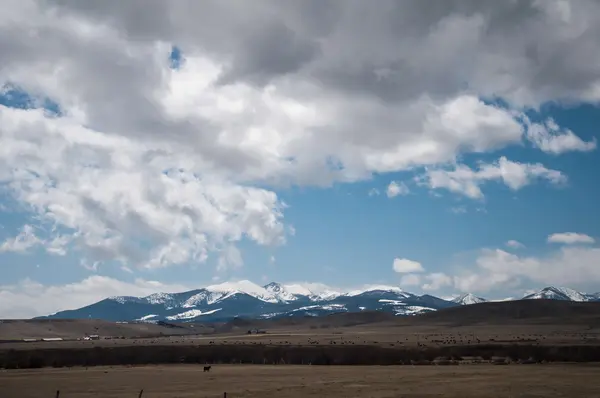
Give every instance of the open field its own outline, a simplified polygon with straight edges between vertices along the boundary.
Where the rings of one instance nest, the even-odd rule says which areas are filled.
[[[346,365],[393,365],[444,357],[454,358],[469,357],[506,357],[512,360],[600,362],[600,303],[577,303],[537,300],[516,302],[475,304],[412,317],[395,317],[391,314],[366,312],[338,314],[323,317],[270,320],[251,320],[239,319],[217,324],[184,324],[178,325],[122,324],[90,320],[59,320],[5,321],[0,324],[0,336],[38,333],[42,330],[73,337],[88,333],[91,328],[99,333],[101,340],[85,341],[81,340],[30,342],[16,340],[0,343],[0,367],[14,369],[48,367],[183,363],[261,364],[270,363]],[[253,328],[261,328],[266,334],[247,334]],[[110,335],[114,332],[129,334]]]
[[[215,329],[199,324],[176,324],[177,327],[169,327],[148,323],[121,323],[90,319],[73,320],[69,319],[46,319],[36,320],[0,320],[0,341],[20,340],[24,338],[52,338],[56,337],[71,340],[82,338],[86,335],[96,334],[104,336],[132,338],[153,337],[164,335],[181,335],[211,332]]]
[[[586,340],[586,336],[593,340],[600,332],[600,302],[577,303],[552,300],[523,300],[508,302],[491,302],[451,308],[415,316],[395,316],[390,313],[368,311],[356,313],[340,313],[322,317],[286,318],[266,320],[234,319],[228,322],[208,323],[171,323],[164,325],[131,322],[120,323],[97,320],[67,320],[55,319],[33,320],[0,320],[0,342],[28,338],[60,337],[66,340],[76,340],[90,334],[97,334],[103,337],[134,339],[170,336],[177,336],[176,340],[181,340],[185,336],[201,336],[199,343],[207,338],[235,340],[237,336],[245,342],[249,337],[264,340],[265,336],[241,336],[251,329],[266,329],[269,335],[285,337],[282,341],[293,339],[293,343],[307,341],[306,336],[319,335],[323,340],[344,335],[355,342],[365,344],[368,339],[361,336],[375,336],[370,343],[380,340],[390,344],[399,340],[388,336],[402,335],[410,341],[411,335],[424,334],[432,335],[447,332],[449,337],[462,335],[466,342],[469,334],[481,339],[500,339],[517,340],[521,338],[530,338],[533,333],[548,338],[554,334],[564,336],[557,340],[566,338],[570,345],[574,339]]]
[[[246,330],[239,329],[225,333],[209,333],[201,335],[184,335],[163,337],[114,339],[103,336],[101,340],[91,341],[76,340],[52,342],[8,342],[0,344],[0,349],[80,348],[160,345],[176,346],[227,345],[312,346],[335,345],[341,346],[366,345],[385,347],[437,347],[463,345],[499,344],[538,345],[600,345],[600,330],[570,325],[507,325],[501,326],[481,325],[458,327],[443,325],[415,326],[373,324],[351,327],[310,329],[300,326],[296,329],[280,327],[266,330],[266,334],[247,334]]]
[[[597,381],[600,366],[593,364],[580,365],[564,364],[549,364],[524,366],[437,366],[427,367],[415,366],[323,367],[319,366],[217,365],[208,373],[204,373],[201,366],[187,365],[129,367],[110,367],[5,371],[0,373],[0,383],[3,398],[54,398],[56,390],[61,390],[60,398],[137,398],[140,390],[144,389],[143,398],[221,398],[226,391],[228,398],[256,398],[351,397],[362,398],[404,397],[408,398],[442,396],[450,398],[481,397],[585,397],[600,396],[600,385]]]

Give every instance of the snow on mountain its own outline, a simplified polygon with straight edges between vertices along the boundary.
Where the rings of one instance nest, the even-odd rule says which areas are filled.
[[[274,282],[261,286],[246,280],[211,285],[200,289],[177,293],[157,293],[144,297],[122,296],[112,297],[79,309],[58,312],[43,318],[61,318],[71,319],[92,318],[116,321],[127,321],[156,322],[160,320],[181,321],[224,321],[235,317],[258,318],[318,316],[339,312],[382,311],[391,312],[397,315],[412,315],[462,305],[468,305],[489,301],[507,301],[513,299],[489,300],[470,294],[441,298],[425,294],[418,295],[403,291],[399,287],[383,285],[369,285],[359,289],[342,290],[318,283],[298,283],[282,284]],[[526,295],[523,299],[549,299],[575,301],[600,301],[600,293],[588,294],[562,287],[547,287]]]
[[[285,302],[297,300],[299,298],[291,292],[284,286],[276,282],[272,282],[264,286],[264,289],[275,297],[279,298],[279,301],[285,301]]]
[[[221,310],[220,308],[216,309],[207,311],[203,311],[196,309],[189,310],[175,315],[169,316],[166,317],[167,320],[183,320],[196,318],[196,317],[204,315],[209,315]]]
[[[327,305],[314,305],[301,307],[293,310],[293,312],[311,310],[319,309],[323,310],[332,311],[336,310],[339,311],[348,311],[344,304],[329,304]]]
[[[107,300],[111,300],[116,302],[120,304],[133,303],[143,303],[145,302],[144,298],[137,297],[133,296],[111,296],[113,297],[108,297]]]
[[[600,301],[600,292],[598,292],[596,293],[588,294],[588,298],[589,297],[591,301]]]
[[[229,292],[225,291],[217,292],[212,292],[202,289],[201,291],[189,297],[180,307],[187,308],[191,308],[200,305],[211,305],[216,303],[225,298],[236,292]]]
[[[466,305],[479,303],[486,302],[487,300],[469,293],[467,293],[453,299],[452,302],[462,305]]]
[[[512,301],[517,299],[513,297],[507,297],[505,298],[497,299],[493,299],[487,300],[490,302],[497,302]]]
[[[550,286],[542,289],[538,291],[524,296],[523,299],[549,299],[571,301],[582,302],[591,300],[589,296],[581,293],[572,289],[563,287],[554,287]]]
[[[154,318],[158,317],[158,315],[154,314],[150,314],[143,316],[135,320],[140,321],[146,321],[151,319]]]
[[[230,296],[237,293],[243,293],[254,297],[262,301],[272,303],[276,303],[281,301],[277,296],[277,295],[263,287],[253,283],[253,282],[246,280],[234,282],[225,282],[220,284],[208,286],[203,290],[213,293],[221,293],[225,296]]]
[[[327,300],[331,300],[340,296],[343,294],[342,292],[320,283],[294,283],[283,285],[284,289],[288,292],[294,295],[306,296],[313,301]]]
[[[428,312],[435,311],[435,309],[427,307],[419,306],[404,306],[396,309],[396,315],[415,315]]]
[[[153,304],[165,304],[170,303],[174,301],[174,296],[173,294],[165,293],[155,293],[145,297],[144,298],[148,303]]]
[[[345,294],[348,296],[357,296],[365,293],[374,292],[384,292],[393,293],[399,296],[407,298],[413,296],[413,295],[404,291],[398,287],[393,286],[381,285],[368,285],[363,288],[351,291]]]

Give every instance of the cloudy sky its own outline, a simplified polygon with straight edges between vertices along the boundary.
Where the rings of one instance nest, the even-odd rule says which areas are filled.
[[[180,291],[226,280],[249,279],[257,283],[306,281],[346,287],[385,282],[416,293],[445,294],[471,292],[488,297],[519,295],[526,290],[555,284],[587,291],[600,291],[600,157],[597,140],[600,135],[600,3],[594,0],[560,1],[327,1],[131,0],[127,1],[1,0],[0,27],[0,317],[32,316],[84,305],[115,294],[143,295],[158,291]]]

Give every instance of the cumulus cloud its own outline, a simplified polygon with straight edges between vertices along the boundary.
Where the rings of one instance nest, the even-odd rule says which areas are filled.
[[[527,138],[535,146],[544,152],[554,154],[559,154],[570,151],[588,152],[596,149],[597,142],[595,138],[590,141],[584,141],[570,130],[560,128],[553,119],[549,119],[543,123],[534,123],[525,117],[526,122],[528,126],[527,133]]]
[[[30,225],[26,224],[19,233],[16,237],[7,239],[0,244],[0,252],[12,252],[23,253],[42,243],[42,240],[37,237],[35,233],[34,228]]]
[[[393,270],[398,273],[409,273],[424,272],[424,268],[422,266],[419,262],[407,259],[401,258],[395,258],[393,262]]]
[[[395,181],[391,181],[386,190],[386,195],[390,198],[397,197],[395,196],[401,195],[405,195],[409,194],[410,191],[407,185],[403,182],[399,183]]]
[[[595,243],[595,239],[592,237],[585,234],[570,232],[563,233],[557,233],[549,235],[547,239],[549,243],[574,244],[591,244]]]
[[[421,281],[421,275],[412,273],[408,273],[401,276],[399,284],[402,286],[411,287],[420,285]]]
[[[597,265],[600,261],[600,247],[564,246],[558,249],[539,256],[521,256],[499,249],[484,249],[479,252],[473,264],[460,266],[452,276],[452,287],[460,291],[478,293],[517,291],[534,286],[546,286],[553,285],[574,287],[586,291],[597,291],[597,287],[600,282],[600,271]]]
[[[426,291],[437,291],[443,288],[453,285],[453,278],[441,272],[434,272],[424,276],[425,283],[420,287]]]
[[[58,228],[43,239],[46,244],[65,242],[62,250],[76,250],[90,264],[114,261],[133,266],[151,268],[205,261],[212,254],[219,258],[244,238],[260,245],[284,244],[292,229],[285,225],[284,208],[275,188],[294,184],[326,186],[334,182],[352,182],[369,178],[374,174],[431,166],[426,179],[431,188],[445,188],[475,198],[482,198],[482,182],[498,180],[517,190],[538,177],[558,184],[567,177],[543,166],[517,163],[506,160],[474,170],[461,165],[451,172],[438,168],[465,153],[479,154],[522,143],[524,136],[544,151],[589,150],[593,147],[566,130],[552,126],[540,135],[537,126],[523,122],[523,109],[551,101],[598,101],[600,97],[600,4],[591,0],[563,4],[552,2],[446,2],[434,9],[419,1],[367,3],[325,1],[290,4],[277,1],[237,2],[101,2],[12,0],[0,15],[0,88],[12,87],[29,95],[28,110],[0,105],[0,189],[8,193],[37,220]],[[174,45],[182,51],[175,70],[169,58]],[[499,97],[507,103],[505,107],[481,99]],[[228,264],[242,264],[235,256],[229,256]]]
[[[217,270],[223,271],[229,268],[239,268],[243,266],[243,260],[242,255],[239,249],[232,245],[228,245],[222,252],[219,258],[218,263]]]
[[[60,285],[45,285],[30,279],[25,279],[14,285],[0,285],[0,318],[8,319],[15,318],[28,318],[45,315],[69,308],[80,308],[111,296],[122,295],[144,296],[158,292],[177,292],[189,290],[186,286],[177,284],[165,284],[155,281],[140,279],[130,282],[126,282],[103,276],[95,275],[77,282]]]
[[[510,248],[517,249],[523,248],[525,247],[521,242],[514,240],[510,240],[506,242],[506,246]]]
[[[26,253],[41,246],[44,247],[47,253],[61,256],[66,254],[66,246],[69,242],[69,237],[58,234],[51,239],[47,240],[42,239],[37,235],[33,226],[26,224],[22,228],[18,235],[13,238],[9,238],[0,244],[0,253],[5,252]]]
[[[466,196],[473,199],[480,199],[484,197],[480,186],[489,181],[501,181],[513,191],[518,190],[538,179],[546,180],[555,185],[564,184],[568,178],[560,171],[549,169],[538,163],[537,164],[513,162],[502,156],[495,164],[480,164],[478,169],[474,170],[465,165],[457,165],[452,169],[430,169],[423,175],[416,178],[418,182],[433,189],[446,189],[452,192]]]

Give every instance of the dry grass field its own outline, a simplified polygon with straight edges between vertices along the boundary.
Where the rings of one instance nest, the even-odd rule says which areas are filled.
[[[413,317],[400,317],[379,313],[338,314],[321,318],[260,321],[239,319],[219,324],[190,324],[170,326],[139,324],[119,324],[94,320],[8,321],[0,324],[0,339],[9,337],[0,346],[0,383],[0,398],[54,398],[58,389],[62,398],[135,398],[143,388],[143,398],[224,397],[271,397],[373,397],[599,397],[600,351],[600,303],[570,303],[531,301],[525,302],[479,304]],[[46,342],[6,341],[30,336],[37,337],[58,335],[71,340]],[[102,340],[78,341],[76,337],[97,332]],[[201,370],[204,363],[214,364],[207,374]],[[247,334],[253,328],[265,330],[266,334]],[[511,363],[505,366],[493,365],[499,361]],[[564,361],[577,361],[582,363],[570,364]]]
[[[245,329],[239,328],[230,332],[199,335],[184,335],[167,337],[108,339],[104,336],[101,340],[91,341],[31,342],[1,343],[0,349],[72,348],[153,345],[271,345],[281,346],[365,345],[402,348],[419,346],[427,348],[462,345],[495,344],[558,345],[600,345],[600,328],[591,328],[578,325],[480,325],[453,327],[446,325],[430,325],[426,326],[371,324],[351,327],[340,327],[311,329],[301,326],[296,328],[286,327],[268,328],[266,334],[247,334]]]
[[[195,398],[222,397],[225,391],[228,398],[272,398],[337,397],[341,398],[428,397],[462,398],[471,397],[531,397],[600,397],[599,365],[543,364],[520,366],[467,365],[455,366],[303,366],[269,365],[215,365],[209,373],[203,373],[201,365],[188,365],[54,369],[9,370],[0,372],[0,397],[5,398],[54,398],[57,389],[61,398],[136,398],[142,388],[144,398]]]

